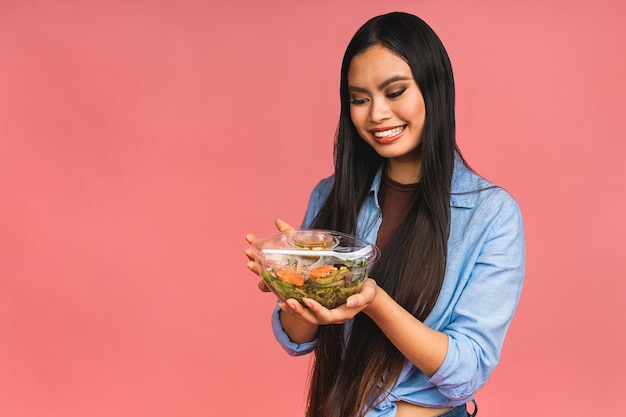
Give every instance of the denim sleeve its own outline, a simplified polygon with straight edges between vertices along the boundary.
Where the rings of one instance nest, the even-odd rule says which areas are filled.
[[[525,272],[525,247],[522,217],[517,203],[505,192],[496,193],[495,204],[489,204],[489,212],[494,213],[483,226],[486,233],[464,289],[453,310],[450,322],[442,331],[448,335],[448,351],[443,363],[437,372],[428,381],[436,386],[442,395],[452,400],[468,400],[484,384],[499,361],[504,338],[518,304]]]
[[[273,312],[272,317],[272,328],[274,336],[283,349],[291,356],[299,356],[307,354],[313,351],[315,346],[315,340],[307,343],[299,344],[292,341],[282,327],[279,316],[280,308],[276,307]]]
[[[318,213],[329,194],[334,182],[334,177],[330,177],[320,181],[313,190],[310,197],[305,215],[301,227],[303,229],[309,229],[315,217]]]

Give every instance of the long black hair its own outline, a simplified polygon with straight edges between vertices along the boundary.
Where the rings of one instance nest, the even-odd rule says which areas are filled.
[[[371,18],[357,31],[346,49],[342,63],[340,85],[341,112],[335,139],[334,160],[335,168],[333,189],[313,222],[312,227],[359,234],[358,213],[370,189],[372,181],[385,162],[359,135],[350,117],[350,94],[348,88],[348,71],[353,57],[376,45],[385,47],[407,62],[424,98],[426,114],[421,145],[420,185],[415,202],[389,243],[373,274],[377,284],[422,322],[433,309],[442,286],[446,267],[447,244],[450,228],[450,195],[455,153],[460,155],[455,138],[455,93],[452,69],[447,53],[440,39],[424,21],[411,14],[395,12]],[[360,416],[384,398],[396,382],[406,359],[365,314],[359,313],[352,323],[350,335],[344,344],[344,325],[320,326],[311,375],[307,417],[337,417]]]

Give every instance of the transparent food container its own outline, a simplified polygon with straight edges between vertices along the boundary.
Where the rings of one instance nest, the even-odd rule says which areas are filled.
[[[259,238],[253,245],[256,261],[259,266],[260,275],[269,288],[283,301],[292,297],[300,302],[305,298],[313,299],[328,308],[334,308],[344,303],[349,296],[358,292],[368,272],[368,267],[378,260],[380,252],[376,246],[357,237],[333,231],[323,230],[299,230],[287,233],[279,233]]]

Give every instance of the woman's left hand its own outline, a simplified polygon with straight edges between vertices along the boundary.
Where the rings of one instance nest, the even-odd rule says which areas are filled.
[[[370,305],[374,300],[379,289],[375,281],[370,278],[366,278],[363,283],[360,292],[349,297],[345,303],[333,309],[327,309],[313,299],[306,299],[303,300],[307,307],[302,306],[297,300],[292,299],[279,303],[282,312],[296,316],[310,323],[319,325],[332,324],[341,324],[351,319],[358,313],[362,311]]]

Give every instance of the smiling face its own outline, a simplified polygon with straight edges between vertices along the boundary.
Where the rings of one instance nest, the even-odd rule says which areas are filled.
[[[393,179],[402,183],[418,182],[421,163],[421,143],[426,113],[424,99],[409,66],[402,58],[383,46],[376,45],[353,57],[348,70],[348,87],[350,94],[350,116],[355,127],[360,136],[381,156],[388,159],[388,175]]]

